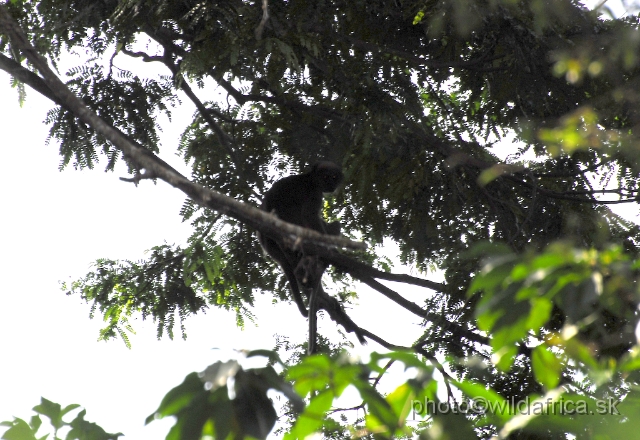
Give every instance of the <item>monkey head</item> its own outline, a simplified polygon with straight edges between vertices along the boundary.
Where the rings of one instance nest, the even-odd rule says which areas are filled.
[[[315,184],[317,188],[321,189],[323,193],[330,193],[334,192],[343,180],[344,176],[339,166],[332,162],[328,161],[320,161],[313,165],[311,172]]]

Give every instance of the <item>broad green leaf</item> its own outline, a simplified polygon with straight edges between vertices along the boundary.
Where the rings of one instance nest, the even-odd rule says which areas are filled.
[[[455,386],[461,390],[466,396],[473,400],[475,405],[481,406],[484,405],[484,409],[489,413],[497,415],[505,420],[507,416],[508,403],[506,399],[496,392],[482,384],[470,381],[456,381]]]
[[[500,371],[504,372],[508,372],[512,366],[516,356],[518,353],[518,347],[515,345],[504,345],[499,349],[494,351],[492,356],[492,360],[495,365]]]
[[[403,422],[405,420],[411,409],[411,402],[416,396],[414,389],[406,383],[399,386],[386,397],[386,399],[389,403],[393,411],[399,416],[399,420]]]
[[[541,327],[547,323],[551,316],[553,305],[552,301],[543,297],[539,297],[530,299],[531,309],[526,324],[527,328],[534,331],[535,333],[539,333]]]
[[[33,408],[34,411],[49,418],[50,422],[55,429],[60,429],[65,424],[62,420],[63,413],[62,410],[61,405],[48,400],[41,396],[41,403],[37,405]]]
[[[532,362],[532,368],[537,381],[543,385],[548,389],[553,389],[559,384],[563,368],[562,362],[544,345],[539,345],[533,350],[531,362]]]
[[[31,428],[27,422],[21,419],[16,418],[12,423],[12,426],[0,437],[4,440],[38,440],[35,436],[36,431]]]
[[[198,374],[194,372],[186,376],[182,383],[168,392],[163,399],[158,409],[145,420],[145,425],[157,418],[162,418],[171,415],[175,415],[187,405],[189,404],[195,395],[204,391],[204,385]]]
[[[291,431],[284,435],[284,440],[291,440],[305,438],[321,429],[326,413],[333,403],[334,395],[330,390],[326,390],[313,397],[303,413],[298,418]]]
[[[432,367],[421,361],[415,353],[408,352],[404,351],[395,351],[387,353],[381,354],[375,352],[370,355],[371,359],[370,365],[373,364],[377,365],[377,361],[384,359],[390,359],[402,362],[406,368],[412,367],[416,368],[420,370],[431,371]]]

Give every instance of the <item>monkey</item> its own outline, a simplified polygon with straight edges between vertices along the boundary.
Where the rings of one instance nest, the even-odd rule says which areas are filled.
[[[286,177],[275,182],[265,195],[261,207],[264,211],[275,213],[281,220],[331,235],[339,235],[341,228],[339,222],[327,223],[321,217],[323,194],[334,192],[343,180],[344,176],[339,166],[329,161],[322,161],[315,164],[309,172]],[[298,252],[288,249],[284,249],[274,240],[260,234],[259,240],[263,248],[282,268],[288,281],[295,301],[302,315],[308,318],[308,310],[302,298],[298,282],[300,278],[296,276],[296,269],[303,272],[305,268],[300,266],[302,255]],[[305,287],[311,287],[318,277],[319,270],[315,270],[316,274],[307,273],[313,278],[312,282],[304,282]]]
[[[330,235],[340,235],[341,227],[339,221],[328,223],[321,218],[323,194],[334,192],[343,180],[344,176],[339,166],[330,161],[322,161],[315,164],[309,172],[286,177],[275,182],[265,195],[262,204],[262,210],[274,213],[282,220]],[[326,294],[321,285],[321,278],[327,266],[320,258],[284,247],[274,240],[259,233],[259,239],[263,248],[282,268],[288,281],[294,299],[302,315],[309,318],[309,352],[313,353],[315,344],[315,312],[320,308],[326,310],[334,321],[338,322],[349,332],[354,332],[362,344],[367,343],[359,328],[346,314],[336,299]],[[304,302],[300,290],[301,286],[309,291],[310,315]]]
[[[322,275],[326,269],[326,266],[318,257],[310,255],[306,255],[301,257],[294,271],[295,278],[301,285],[307,288],[311,288],[315,286],[320,282]]]

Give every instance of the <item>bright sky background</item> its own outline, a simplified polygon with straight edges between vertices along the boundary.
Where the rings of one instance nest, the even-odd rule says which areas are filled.
[[[144,419],[156,409],[164,395],[191,371],[201,371],[214,361],[240,357],[233,349],[274,348],[274,334],[299,335],[291,341],[300,342],[306,339],[306,323],[293,304],[271,305],[271,294],[259,295],[255,310],[258,328],[249,322],[244,332],[236,327],[233,314],[214,309],[186,321],[188,340],[171,340],[157,341],[154,322],[132,321],[137,333],[131,340],[133,348],[128,350],[122,341],[96,342],[102,318],[89,319],[90,306],[73,296],[66,296],[60,289],[60,281],[77,279],[88,272],[92,262],[101,257],[136,260],[144,257],[145,250],[162,243],[184,243],[190,232],[190,225],[181,223],[179,212],[184,200],[182,193],[162,182],[143,181],[138,187],[118,180],[127,172],[105,173],[103,163],[92,170],[76,171],[71,167],[59,173],[58,147],[54,142],[45,146],[48,130],[43,121],[51,103],[30,89],[24,107],[19,108],[16,90],[10,88],[10,76],[0,71],[0,125],[2,160],[0,164],[1,225],[0,277],[3,281],[0,303],[0,421],[18,417],[28,419],[41,396],[63,405],[78,403],[87,409],[86,419],[97,423],[110,432],[123,432],[127,439],[163,438],[172,422],[164,419],[143,427]],[[419,319],[368,288],[359,289],[361,306],[348,310],[354,321],[393,343],[412,341],[420,334]],[[188,170],[174,152],[180,134],[192,116],[194,107],[183,97],[183,107],[174,113],[173,122],[163,121],[161,157],[188,176]],[[326,334],[334,331],[335,325],[325,317],[320,322],[320,331]],[[380,326],[381,320],[401,324],[403,328]],[[358,347],[356,351],[364,356],[369,351]],[[384,351],[374,342],[368,348]]]
[[[619,18],[625,16],[623,15],[635,14],[639,11],[640,7],[638,0],[584,0],[581,2],[589,8],[593,8],[597,6],[603,6],[603,10],[607,10],[615,17]]]
[[[271,305],[271,294],[259,295],[255,310],[258,327],[249,323],[244,331],[236,328],[233,314],[214,309],[186,321],[188,340],[177,339],[156,341],[154,322],[132,321],[138,334],[130,339],[134,347],[130,350],[119,340],[96,342],[102,319],[89,320],[89,306],[76,297],[68,297],[60,289],[60,281],[77,279],[89,271],[91,263],[100,257],[137,260],[144,257],[143,251],[161,243],[184,243],[190,232],[190,225],[181,223],[179,214],[184,198],[181,192],[161,182],[143,181],[138,187],[118,180],[127,172],[103,173],[104,164],[99,164],[94,171],[57,170],[60,160],[56,143],[45,145],[48,129],[42,122],[53,104],[27,87],[27,103],[20,109],[16,90],[10,88],[10,76],[0,71],[0,178],[1,226],[0,278],[2,282],[0,305],[0,421],[18,417],[28,419],[41,396],[63,405],[78,403],[87,409],[86,419],[97,423],[110,432],[123,432],[126,439],[162,439],[172,424],[172,420],[156,421],[144,428],[144,419],[156,409],[163,396],[191,371],[201,371],[214,361],[240,357],[233,349],[273,348],[275,334],[298,335],[295,343],[306,339],[306,323],[293,304]],[[412,341],[420,332],[419,319],[367,288],[358,288],[361,304],[347,311],[355,321],[393,343]],[[163,119],[161,158],[188,175],[188,170],[174,152],[181,132],[191,118],[194,107],[182,96],[183,105],[170,122]],[[325,318],[319,324],[327,335],[336,326]],[[638,210],[635,206],[626,216],[636,220]],[[364,356],[368,350],[357,347],[356,352]],[[383,350],[373,342],[368,349]],[[418,303],[421,296],[409,294]]]

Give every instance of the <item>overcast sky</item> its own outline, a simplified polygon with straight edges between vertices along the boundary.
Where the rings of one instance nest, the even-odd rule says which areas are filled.
[[[273,348],[275,334],[299,335],[295,342],[306,339],[306,323],[293,304],[271,305],[271,294],[259,295],[254,311],[259,327],[248,323],[245,331],[236,328],[233,314],[214,309],[186,321],[188,340],[181,339],[156,341],[155,324],[137,319],[132,322],[138,334],[130,339],[134,347],[130,350],[119,340],[96,342],[102,319],[89,320],[90,307],[77,297],[68,297],[60,290],[60,281],[77,279],[85,274],[97,258],[127,259],[136,260],[144,257],[145,250],[165,242],[183,244],[190,233],[189,225],[181,223],[179,212],[184,200],[182,193],[161,182],[143,181],[138,187],[118,180],[127,172],[105,173],[101,163],[93,171],[58,170],[60,159],[56,142],[45,145],[48,130],[43,121],[52,104],[30,89],[24,107],[20,108],[16,90],[10,88],[10,76],[0,71],[0,194],[1,208],[0,296],[0,421],[18,417],[28,419],[42,396],[64,405],[78,403],[87,409],[86,419],[97,423],[110,432],[123,432],[127,439],[163,439],[172,421],[156,421],[147,427],[143,426],[144,419],[155,410],[165,394],[192,371],[200,371],[215,361],[239,356],[232,349]],[[369,289],[359,287],[360,304],[348,311],[353,320],[395,344],[415,340],[420,331],[417,318]],[[184,104],[171,123],[163,120],[161,158],[188,175],[186,168],[174,152],[179,136],[191,117],[194,108],[183,98]],[[330,333],[336,326],[325,318],[320,320],[320,330]],[[626,217],[637,221],[638,206],[626,206]],[[372,342],[368,348],[357,347],[355,352],[365,356],[368,349],[383,350]]]
[[[127,172],[104,173],[104,163],[92,170],[76,171],[71,167],[59,173],[58,144],[45,145],[48,129],[42,122],[51,103],[28,88],[25,107],[19,108],[16,89],[11,89],[9,76],[0,71],[0,129],[2,152],[0,179],[0,194],[2,205],[2,251],[0,255],[0,278],[2,282],[0,316],[0,421],[17,417],[29,419],[41,395],[63,405],[78,403],[87,409],[87,419],[101,425],[109,432],[123,432],[127,439],[163,438],[172,421],[157,421],[144,428],[143,421],[159,404],[163,396],[190,372],[203,370],[209,363],[238,356],[232,349],[273,348],[275,334],[299,335],[295,342],[306,339],[306,323],[293,304],[271,305],[271,294],[259,295],[255,310],[258,327],[248,322],[245,332],[236,327],[233,314],[215,309],[187,320],[188,339],[156,341],[154,322],[132,321],[137,333],[132,339],[133,348],[129,351],[120,340],[96,342],[102,318],[89,319],[90,306],[73,296],[66,296],[60,289],[60,281],[77,279],[87,273],[92,262],[99,258],[138,260],[145,250],[164,242],[182,244],[190,234],[190,225],[181,223],[179,212],[184,200],[182,193],[162,182],[143,181],[138,187],[118,180]],[[402,323],[403,328],[383,327],[390,342],[401,343],[414,340],[420,332],[417,318],[368,289],[359,289],[361,306],[348,311],[355,321],[375,332],[382,321]],[[188,175],[187,170],[175,153],[178,137],[193,113],[193,107],[186,103],[170,122],[163,121],[161,158]],[[336,326],[325,318],[319,324],[328,334]],[[359,348],[355,351],[364,355],[368,350]],[[373,343],[367,348],[382,350]]]

